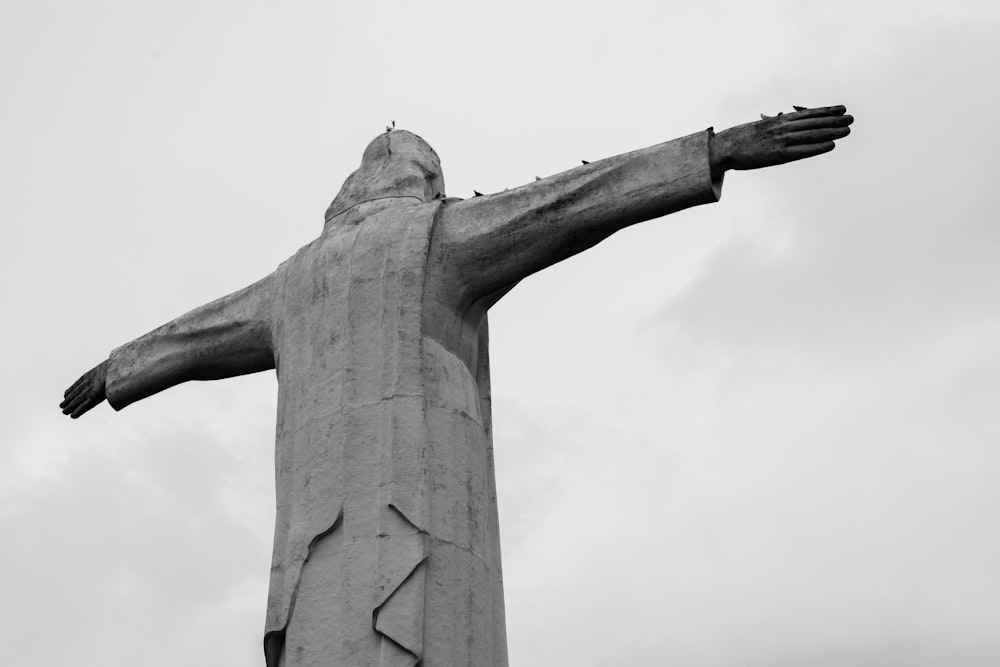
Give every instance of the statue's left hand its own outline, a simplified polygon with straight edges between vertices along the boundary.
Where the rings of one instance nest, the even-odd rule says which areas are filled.
[[[68,389],[64,393],[64,399],[60,405],[63,413],[75,419],[102,402],[106,399],[106,381],[108,361],[106,360],[83,375]]]
[[[845,137],[850,133],[849,125],[854,121],[853,117],[847,114],[844,105],[818,108],[795,107],[796,111],[771,117],[762,116],[762,120],[737,126],[718,133],[712,140],[712,172],[721,173],[728,169],[745,170],[772,166],[810,157],[831,151],[835,146],[834,141]]]

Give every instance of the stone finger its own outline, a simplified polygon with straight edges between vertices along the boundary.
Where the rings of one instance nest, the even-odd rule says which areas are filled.
[[[70,391],[69,393],[60,404],[60,408],[66,408],[74,404],[80,400],[82,396],[86,395],[87,391],[87,386],[80,386]]]
[[[815,118],[805,118],[796,120],[791,118],[785,122],[785,128],[790,131],[794,131],[816,129],[834,127],[844,127],[853,123],[854,117],[850,115],[840,115]]]
[[[850,127],[840,127],[838,128],[827,128],[794,132],[787,135],[787,145],[794,145],[811,144],[839,139],[847,136],[850,132]]]
[[[88,402],[92,400],[92,392],[87,391],[81,393],[78,398],[73,404],[74,410],[80,407],[79,406]]]
[[[88,400],[83,403],[77,407],[70,416],[73,420],[77,418],[91,409],[96,404],[92,400]]]
[[[73,413],[84,400],[86,395],[82,393],[78,393],[71,398],[62,409],[63,414],[69,414]]]
[[[805,144],[801,144],[788,147],[787,154],[793,161],[818,155],[832,151],[835,147],[835,143],[831,141],[820,142]]]

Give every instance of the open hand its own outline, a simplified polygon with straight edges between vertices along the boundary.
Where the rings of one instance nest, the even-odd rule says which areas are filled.
[[[68,389],[64,393],[64,399],[60,405],[63,413],[75,419],[106,399],[106,381],[108,361],[104,361],[83,375]]]
[[[777,165],[825,153],[834,149],[836,140],[847,136],[850,132],[849,125],[854,121],[853,116],[847,115],[845,106],[834,106],[817,108],[794,107],[797,111],[772,117],[762,116],[762,120],[730,128],[715,135],[712,145],[712,172],[721,173],[728,169],[747,170]]]

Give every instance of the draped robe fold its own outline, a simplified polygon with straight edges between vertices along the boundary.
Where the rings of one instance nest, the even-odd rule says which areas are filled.
[[[626,225],[718,199],[721,182],[711,179],[707,132],[586,165],[521,188],[467,200],[409,201],[350,212],[259,283],[195,310],[111,353],[106,392],[116,409],[184,380],[221,378],[233,366],[249,372],[275,366],[279,383],[276,440],[277,513],[264,645],[267,667],[286,665],[457,666],[504,667],[507,660],[492,440],[486,310],[521,278],[591,246]]]

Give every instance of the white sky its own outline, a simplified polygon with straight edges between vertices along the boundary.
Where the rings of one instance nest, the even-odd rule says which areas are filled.
[[[1000,9],[996,2],[771,2],[459,3],[308,3],[7,0],[0,12],[0,204],[7,238],[1,270],[5,383],[0,386],[0,626],[5,664],[98,666],[259,665],[273,522],[273,375],[181,386],[116,414],[105,405],[73,423],[55,408],[65,387],[117,346],[195,306],[255,281],[320,232],[323,212],[368,142],[391,121],[428,139],[442,157],[450,196],[495,191],[605,156],[800,105],[846,104],[857,119],[853,134],[832,154],[770,171],[728,175],[722,202],[627,230],[586,253],[525,281],[491,312],[496,439],[511,665],[981,666],[1000,664],[1000,419],[1000,228],[997,217]]]

